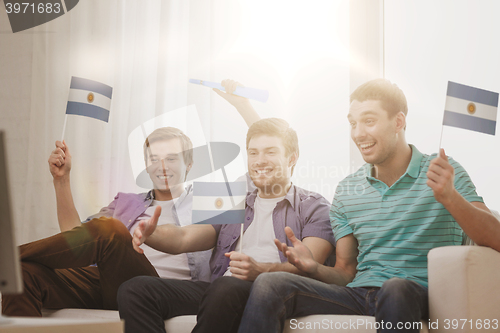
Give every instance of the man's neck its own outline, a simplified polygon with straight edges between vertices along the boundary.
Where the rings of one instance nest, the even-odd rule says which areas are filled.
[[[385,183],[389,187],[393,185],[406,171],[411,160],[412,153],[412,149],[407,143],[396,151],[393,158],[385,163],[381,165],[374,165],[372,169],[372,176]]]
[[[158,201],[169,201],[174,199],[180,197],[183,191],[183,189],[182,185],[179,185],[172,189],[166,190],[164,190],[154,189],[154,199]]]
[[[258,193],[259,197],[265,199],[269,199],[281,197],[286,195],[288,192],[291,186],[291,182],[289,182],[285,185],[280,184],[276,184],[262,188],[258,188]]]

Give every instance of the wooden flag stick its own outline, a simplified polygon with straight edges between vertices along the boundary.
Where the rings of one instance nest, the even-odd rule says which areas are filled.
[[[443,129],[444,125],[442,125],[442,128],[440,137],[440,141],[438,151],[438,156],[440,155],[440,151],[442,142]]]
[[[65,133],[66,127],[67,122],[68,114],[65,114],[65,118],[64,122],[62,135],[61,142],[63,142]]]
[[[211,172],[212,174],[215,170],[213,159],[211,148],[211,144],[209,141],[207,144],[209,156],[211,168]]]
[[[244,223],[241,224],[240,237],[239,252],[242,253],[243,238],[244,224]]]

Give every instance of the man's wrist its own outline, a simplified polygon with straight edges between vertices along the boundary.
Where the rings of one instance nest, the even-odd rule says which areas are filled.
[[[452,208],[452,206],[456,203],[458,203],[460,198],[462,197],[458,191],[454,188],[450,195],[443,197],[440,203],[447,209]]]
[[[58,177],[54,177],[53,180],[54,187],[55,186],[65,186],[69,184],[70,182],[70,177],[69,175],[65,175],[65,176]]]
[[[244,109],[249,107],[253,107],[252,106],[249,100],[250,99],[244,98],[238,98],[237,100],[233,102],[233,106],[239,111],[241,110],[239,109]]]
[[[316,262],[314,267],[312,271],[308,272],[306,272],[306,276],[314,279],[318,279],[319,269],[319,263]]]
[[[259,273],[261,273],[272,272],[276,270],[276,264],[270,263],[258,263],[258,269]]]

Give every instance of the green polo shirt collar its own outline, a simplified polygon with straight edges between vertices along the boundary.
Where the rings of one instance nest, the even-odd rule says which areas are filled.
[[[401,178],[403,178],[407,174],[414,179],[418,178],[420,171],[423,154],[413,145],[411,144],[409,145],[412,150],[412,156],[409,164],[405,173]],[[372,174],[373,165],[368,163],[364,165],[364,171],[367,180],[376,181],[374,180],[379,180],[371,176]]]
[[[423,155],[416,147],[410,144],[410,146],[412,150],[412,155],[409,166],[408,167],[406,173],[413,178],[417,179],[420,173],[420,172]]]

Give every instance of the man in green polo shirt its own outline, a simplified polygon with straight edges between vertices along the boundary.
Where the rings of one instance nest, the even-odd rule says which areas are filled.
[[[449,245],[461,245],[466,233],[478,245],[488,246],[500,252],[500,224],[485,205],[463,167],[440,150],[439,156],[422,154],[416,147],[407,143],[405,137],[407,105],[403,92],[388,80],[378,79],[363,84],[352,93],[348,119],[351,126],[351,136],[367,164],[339,183],[330,212],[331,223],[337,243],[335,267],[326,267],[314,261],[308,250],[287,227],[286,231],[294,248],[276,242],[278,246],[295,266],[314,279],[280,272],[261,274],[254,283],[238,332],[281,332],[286,318],[317,314],[375,315],[379,332],[418,332],[419,320],[428,318],[428,293],[427,254],[432,248]]]

